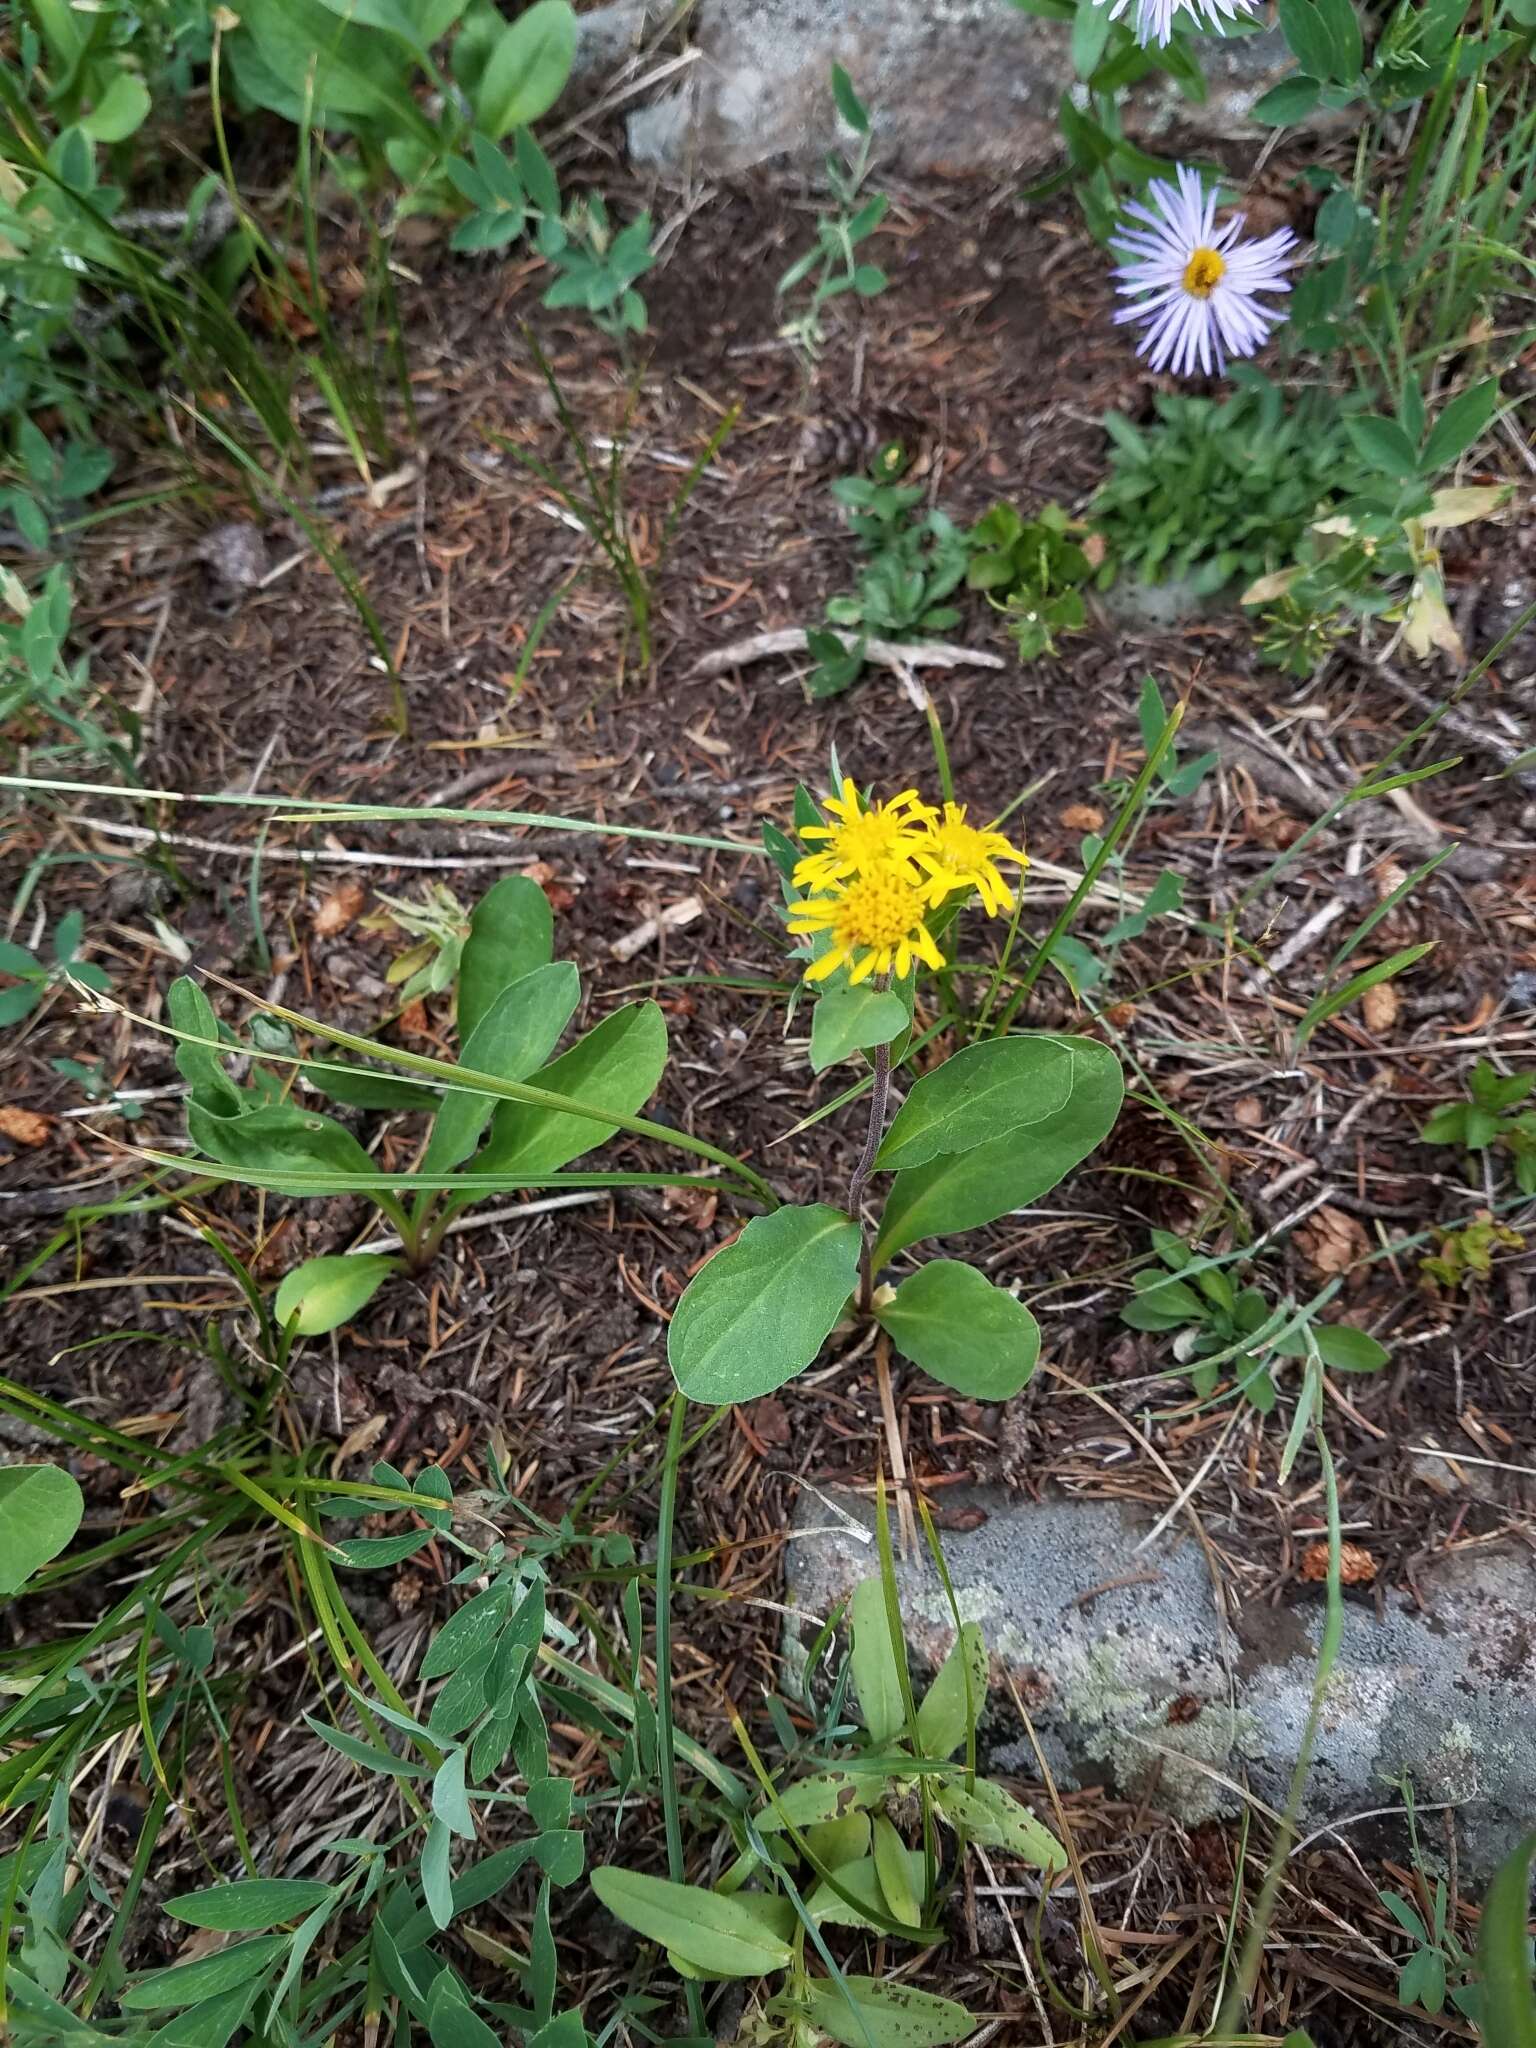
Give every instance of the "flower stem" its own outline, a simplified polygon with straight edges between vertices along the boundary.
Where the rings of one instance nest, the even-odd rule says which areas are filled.
[[[860,1226],[863,1239],[860,1262],[860,1310],[867,1315],[872,1311],[873,1293],[872,1244],[863,1228],[862,1205],[883,1134],[890,1093],[890,1052],[888,1044],[881,1044],[874,1049],[873,1074],[868,1125],[865,1142],[850,1182],[848,1212]]]

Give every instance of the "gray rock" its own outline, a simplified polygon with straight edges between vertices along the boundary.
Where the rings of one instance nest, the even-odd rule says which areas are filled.
[[[1037,18],[999,0],[700,0],[688,26],[701,55],[681,89],[631,115],[630,151],[640,162],[671,173],[729,174],[776,155],[811,162],[837,141],[837,127],[829,89],[830,65],[841,61],[875,117],[879,158],[913,171],[1014,172],[1060,159],[1057,103],[1075,84],[1070,54],[1070,24]],[[1160,73],[1130,91],[1126,105],[1127,131],[1142,142],[1158,142],[1178,131],[1206,141],[1252,134],[1251,109],[1259,96],[1293,68],[1278,32],[1200,40],[1209,90],[1203,105],[1191,106]]]
[[[1239,1811],[1243,1784],[1274,1809],[1284,1806],[1310,1708],[1323,1615],[1322,1589],[1295,1607],[1248,1607],[1223,1631],[1201,1548],[1174,1530],[1137,1554],[1151,1518],[1114,1503],[1063,1499],[1029,1502],[980,1491],[966,1497],[989,1517],[978,1529],[942,1538],[962,1617],[980,1623],[992,1660],[991,1765],[1033,1776],[1038,1771],[1013,1698],[1022,1699],[1051,1766],[1065,1784],[1106,1781],[1191,1825]],[[1302,1819],[1308,1829],[1396,1804],[1395,1782],[1410,1776],[1420,1806],[1454,1803],[1464,1869],[1486,1875],[1536,1818],[1536,1559],[1516,1543],[1450,1552],[1418,1570],[1425,1609],[1389,1594],[1383,1619],[1365,1605],[1347,1605],[1341,1654],[1328,1688]],[[788,1552],[788,1602],[821,1618],[876,1568],[869,1507],[855,1496],[803,1497]],[[954,1639],[947,1598],[927,1554],[899,1566],[902,1606],[914,1659],[931,1670]]]

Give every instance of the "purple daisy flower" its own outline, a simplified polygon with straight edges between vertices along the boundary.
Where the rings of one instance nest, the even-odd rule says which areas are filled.
[[[1181,4],[1186,5],[1198,24],[1218,30],[1223,19],[1233,20],[1257,6],[1257,0],[1136,0],[1136,33],[1138,42],[1145,48],[1154,42],[1159,46],[1166,46],[1172,38],[1174,18]],[[1110,19],[1120,19],[1131,0],[1113,0],[1110,9]],[[1104,4],[1104,0],[1096,0],[1096,4]]]
[[[1260,292],[1287,292],[1296,237],[1284,228],[1256,241],[1239,241],[1245,216],[1236,213],[1219,230],[1215,225],[1216,197],[1205,190],[1198,172],[1178,165],[1176,187],[1162,180],[1151,180],[1147,192],[1154,206],[1130,201],[1126,212],[1145,227],[1124,226],[1109,244],[1125,260],[1115,271],[1118,292],[1133,302],[1115,311],[1115,324],[1134,323],[1144,327],[1137,349],[1157,372],[1169,367],[1178,375],[1224,370],[1227,356],[1248,357],[1255,353],[1287,315],[1255,297]]]

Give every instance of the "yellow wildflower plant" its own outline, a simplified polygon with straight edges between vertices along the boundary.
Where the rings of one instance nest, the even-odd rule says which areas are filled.
[[[796,888],[826,888],[914,853],[933,815],[914,789],[906,789],[888,801],[865,808],[852,778],[843,778],[841,795],[827,798],[825,808],[835,822],[805,826],[799,834],[804,841],[827,841],[824,847],[801,858],[792,873]]]
[[[905,977],[917,958],[936,970],[944,968],[945,960],[925,922],[927,899],[924,885],[905,858],[888,858],[857,875],[832,883],[830,893],[807,897],[790,907],[788,929],[797,936],[826,934],[832,943],[806,970],[807,981],[822,981],[847,964],[850,983],[856,985],[873,975]]]
[[[1025,868],[1029,863],[1023,850],[1012,846],[1003,832],[974,826],[966,822],[966,806],[946,801],[942,816],[929,812],[926,834],[910,850],[910,856],[922,870],[924,898],[934,908],[958,890],[974,887],[988,916],[997,917],[1013,910],[1013,892],[996,863],[1005,859]]]

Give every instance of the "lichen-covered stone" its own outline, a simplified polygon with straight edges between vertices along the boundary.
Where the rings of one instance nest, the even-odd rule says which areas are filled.
[[[992,1658],[992,1764],[1034,1775],[1034,1752],[1020,1724],[1023,1704],[1050,1763],[1066,1783],[1107,1781],[1193,1824],[1238,1811],[1244,1783],[1272,1809],[1284,1806],[1310,1708],[1324,1610],[1320,1588],[1295,1607],[1249,1607],[1223,1623],[1200,1546],[1175,1530],[1138,1553],[1151,1518],[1114,1503],[1066,1499],[1026,1502],[981,1492],[968,1498],[988,1515],[981,1527],[942,1539],[962,1618],[980,1624]],[[1536,1818],[1536,1560],[1513,1544],[1450,1553],[1419,1570],[1425,1610],[1391,1594],[1382,1619],[1367,1605],[1348,1606],[1341,1653],[1327,1693],[1303,1812],[1308,1827],[1392,1803],[1394,1783],[1409,1776],[1420,1805],[1455,1802],[1465,1866],[1487,1872]],[[868,1507],[854,1496],[836,1496],[832,1507],[807,1495],[789,1551],[789,1600],[808,1615],[823,1616],[876,1566]],[[949,1603],[927,1555],[900,1565],[902,1607],[915,1660],[936,1667],[954,1638]]]
[[[631,115],[630,150],[640,160],[665,171],[724,175],[776,156],[811,162],[837,140],[829,82],[830,64],[842,62],[875,117],[879,158],[910,171],[1015,172],[1061,159],[1057,105],[1076,84],[1070,54],[1070,24],[1035,17],[1001,0],[700,0],[689,22],[689,36],[702,53],[680,88]],[[1155,74],[1126,95],[1127,131],[1154,145],[1178,130],[1207,141],[1250,133],[1255,99],[1293,68],[1278,33],[1266,33],[1199,40],[1209,93],[1199,106],[1184,100],[1163,74]]]

